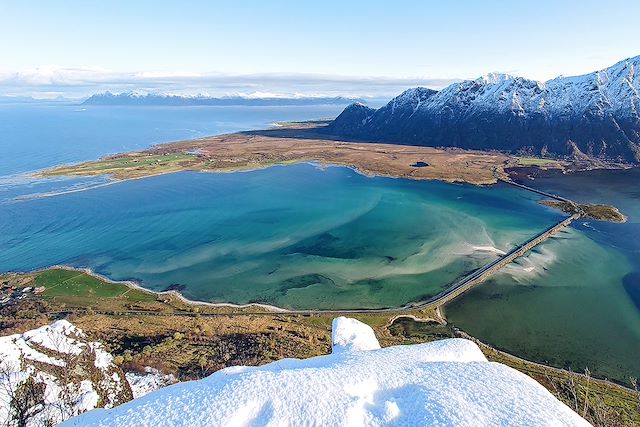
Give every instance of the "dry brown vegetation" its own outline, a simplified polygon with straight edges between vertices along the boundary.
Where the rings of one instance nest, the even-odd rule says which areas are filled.
[[[517,164],[517,159],[500,153],[387,144],[334,140],[329,136],[317,132],[317,124],[292,124],[287,127],[253,132],[244,132],[160,145],[141,152],[120,154],[92,162],[54,168],[44,173],[48,175],[70,175],[91,176],[107,174],[116,179],[124,180],[188,170],[213,172],[263,168],[272,165],[314,161],[324,164],[350,166],[367,175],[399,177],[414,179],[434,179],[451,182],[464,182],[481,185],[496,183],[496,176],[505,177],[504,167]],[[414,166],[422,162],[427,165],[423,167]]]

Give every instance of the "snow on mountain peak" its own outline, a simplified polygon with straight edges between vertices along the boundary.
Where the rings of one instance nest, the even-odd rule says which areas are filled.
[[[338,318],[333,323],[333,354],[303,360],[285,359],[259,367],[234,367],[221,370],[202,380],[177,384],[157,391],[110,410],[94,410],[65,422],[63,426],[148,426],[275,425],[379,426],[386,425],[476,425],[528,426],[541,425],[584,426],[590,425],[530,377],[499,363],[488,362],[475,343],[462,339],[450,339],[424,344],[396,346],[381,349],[370,327],[354,319]]]
[[[475,80],[487,84],[501,84],[507,81],[513,80],[517,77],[504,73],[499,73],[491,72],[493,73],[488,73]]]
[[[369,111],[364,119],[359,115],[340,114],[327,128],[328,133],[380,142],[403,143],[430,146],[451,146],[474,149],[497,149],[516,152],[523,151],[571,157],[575,147],[593,159],[640,164],[640,55],[617,63],[605,69],[580,76],[555,78],[544,83],[507,74],[491,73],[476,79],[454,83],[436,92],[418,88],[407,90],[376,111]]]

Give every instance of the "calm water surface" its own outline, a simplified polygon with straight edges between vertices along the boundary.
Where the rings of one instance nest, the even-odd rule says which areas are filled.
[[[63,103],[34,103],[12,104],[0,103],[0,200],[73,190],[101,184],[107,181],[102,177],[95,178],[51,179],[34,179],[30,172],[58,165],[91,160],[110,154],[143,149],[153,144],[251,129],[266,128],[276,121],[301,120],[336,116],[344,106],[336,105],[257,107],[141,107],[85,106]]]
[[[0,214],[9,219],[0,226],[0,245],[7,248],[0,256],[0,270],[28,270],[61,263],[91,268],[114,279],[134,279],[155,291],[178,285],[188,297],[202,300],[239,303],[260,302],[295,308],[353,308],[398,306],[433,295],[458,277],[497,257],[498,250],[506,250],[560,218],[558,213],[536,203],[536,195],[506,186],[489,188],[384,178],[369,178],[343,167],[320,168],[307,164],[228,174],[182,173],[125,182],[106,187],[52,197],[0,204]]]
[[[636,170],[622,171],[596,171],[567,175],[550,175],[525,182],[529,185],[579,201],[612,204],[628,216],[628,223],[622,224],[585,220],[575,223],[565,237],[549,240],[520,262],[529,262],[537,267],[530,271],[511,267],[451,304],[446,310],[449,319],[473,335],[498,347],[528,358],[581,371],[586,367],[597,374],[628,383],[628,377],[640,377],[640,212],[640,172]]]

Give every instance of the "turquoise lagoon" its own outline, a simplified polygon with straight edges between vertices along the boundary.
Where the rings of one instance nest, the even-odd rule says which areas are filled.
[[[225,173],[187,172],[124,182],[99,188],[49,197],[10,201],[0,204],[0,246],[5,248],[0,256],[0,270],[30,270],[57,264],[86,267],[117,280],[135,280],[151,290],[178,288],[188,298],[216,302],[246,303],[257,302],[289,308],[331,309],[396,307],[431,296],[461,276],[482,265],[562,217],[558,212],[537,204],[538,195],[504,185],[488,188],[465,185],[364,176],[346,167],[320,168],[310,163],[245,172]]]

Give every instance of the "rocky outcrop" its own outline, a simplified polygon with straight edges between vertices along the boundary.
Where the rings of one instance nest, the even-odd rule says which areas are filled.
[[[21,425],[34,426],[53,425],[94,408],[111,408],[133,399],[132,392],[123,372],[113,362],[113,358],[99,343],[88,341],[84,333],[65,320],[60,320],[52,324],[21,334],[0,337],[0,424],[4,426],[17,426]]]

